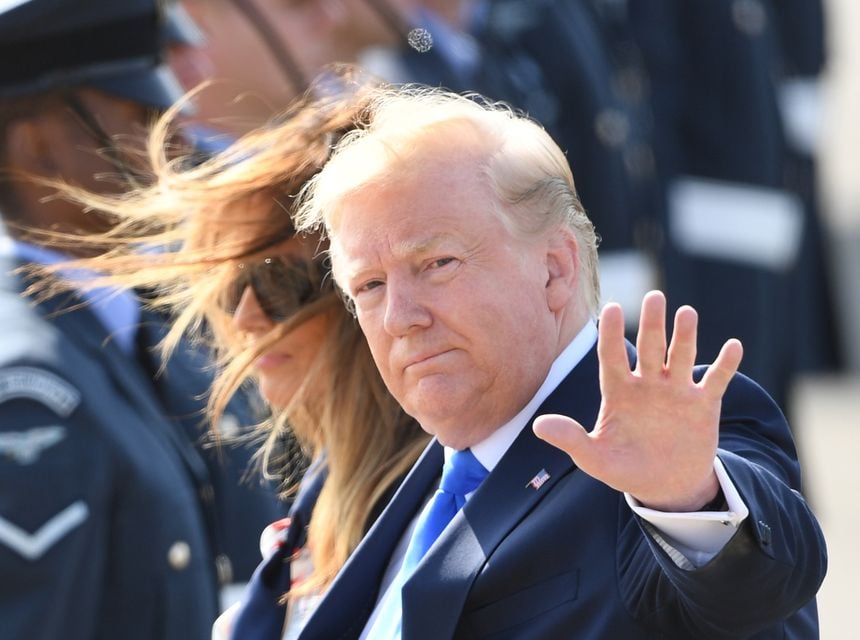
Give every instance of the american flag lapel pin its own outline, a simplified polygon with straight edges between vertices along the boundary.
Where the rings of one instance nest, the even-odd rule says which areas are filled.
[[[550,478],[550,474],[544,469],[542,469],[527,483],[526,488],[531,488],[535,490],[540,489]]]

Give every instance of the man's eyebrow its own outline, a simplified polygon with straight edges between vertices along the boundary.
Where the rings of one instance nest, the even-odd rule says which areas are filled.
[[[437,232],[427,236],[416,239],[405,239],[398,242],[391,248],[392,252],[401,259],[419,256],[432,251],[445,241],[455,238],[454,234],[447,232]],[[361,259],[351,259],[347,257],[345,260],[343,274],[346,280],[361,279],[372,273],[376,273],[377,267],[370,264],[364,264]]]
[[[398,253],[402,255],[409,255],[422,254],[435,248],[447,240],[452,239],[452,234],[445,232],[438,232],[429,236],[413,240],[405,240],[399,243],[396,248]]]

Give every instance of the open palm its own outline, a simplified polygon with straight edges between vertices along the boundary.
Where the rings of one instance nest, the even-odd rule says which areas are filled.
[[[598,351],[602,400],[596,424],[590,433],[569,417],[553,415],[540,416],[535,420],[534,429],[537,435],[568,453],[580,469],[617,490],[630,493],[646,507],[677,512],[697,510],[715,497],[719,487],[713,468],[719,433],[719,422],[722,397],[741,360],[743,348],[737,339],[726,341],[716,360],[698,383],[693,380],[698,317],[695,310],[687,306],[678,309],[671,343],[668,347],[665,326],[666,302],[662,292],[652,291],[643,300],[637,344],[638,357],[635,369],[631,370],[625,344],[623,314],[618,304],[609,304],[602,311],[599,326]]]

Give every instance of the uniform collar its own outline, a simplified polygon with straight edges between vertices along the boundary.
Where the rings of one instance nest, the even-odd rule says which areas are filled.
[[[141,314],[140,305],[131,292],[114,287],[100,287],[93,289],[75,287],[75,290],[102,324],[111,337],[126,354],[133,354],[135,350],[135,337]],[[41,246],[6,237],[0,245],[0,252],[13,256],[21,261],[42,265],[53,265],[73,259],[72,256]],[[74,282],[83,282],[97,278],[99,274],[95,271],[82,269],[62,269],[59,273],[63,277]]]

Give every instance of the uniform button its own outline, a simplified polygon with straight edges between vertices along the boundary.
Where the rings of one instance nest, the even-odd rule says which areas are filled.
[[[616,148],[621,146],[625,141],[630,133],[630,122],[626,115],[618,109],[610,108],[606,108],[599,113],[595,119],[594,126],[597,137],[605,146]]]
[[[187,568],[190,563],[191,557],[191,549],[188,543],[180,540],[173,543],[168,551],[167,558],[169,566],[176,571],[181,571]]]
[[[767,25],[767,13],[765,8],[760,0],[735,0],[732,5],[732,17],[736,27],[743,33],[749,36],[759,36],[764,32]]]

